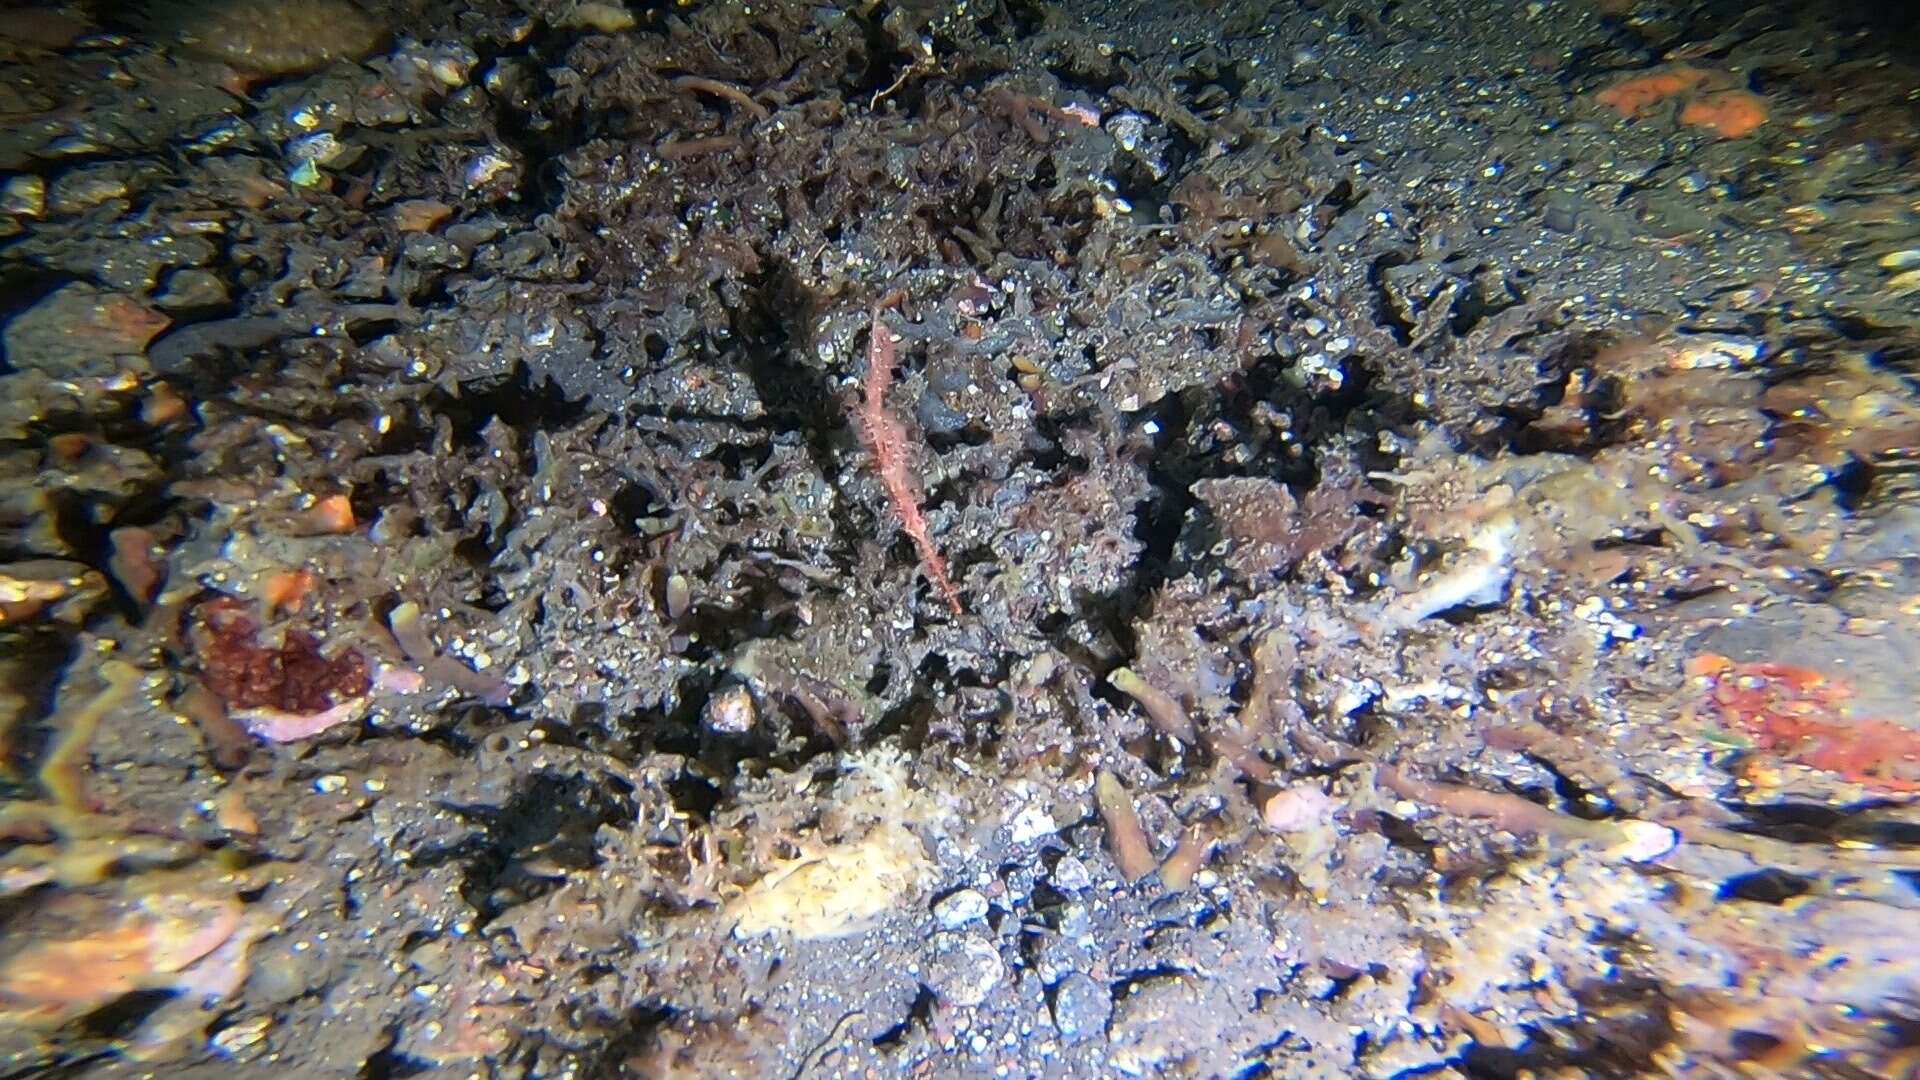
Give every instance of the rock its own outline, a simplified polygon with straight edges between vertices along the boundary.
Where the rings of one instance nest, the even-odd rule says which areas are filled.
[[[717,692],[709,699],[703,712],[703,724],[708,730],[720,735],[742,735],[752,730],[756,722],[756,709],[750,692],[745,685],[736,684]]]
[[[386,28],[346,0],[306,0],[293,6],[268,0],[239,0],[213,5],[170,2],[153,5],[147,18],[155,30],[170,34],[183,48],[243,71],[266,75],[280,75],[315,70],[338,60],[365,56],[379,47],[388,36]]]
[[[1039,882],[1041,868],[1036,862],[1019,862],[1004,868],[1001,875],[1001,884],[1004,890],[1000,895],[1008,905],[1016,906],[1029,900]]]
[[[1058,934],[1029,936],[1025,943],[1028,950],[1028,970],[1046,986],[1050,987],[1066,977],[1085,969],[1089,959],[1087,952],[1076,942]]]
[[[1104,1030],[1113,1012],[1112,996],[1105,987],[1085,973],[1075,972],[1063,977],[1053,989],[1051,1008],[1052,1019],[1062,1039],[1069,1044],[1085,1041]]]
[[[1155,1075],[1174,1061],[1193,1054],[1208,1040],[1203,1027],[1187,1020],[1216,1006],[1209,1002],[1201,981],[1189,976],[1153,977],[1136,983],[1132,992],[1113,1004],[1109,1032],[1111,1065],[1122,1074],[1137,1076]]]
[[[388,218],[398,230],[405,233],[424,233],[433,231],[453,215],[453,208],[438,200],[430,199],[413,199],[397,203],[389,212]]]
[[[1052,913],[1050,921],[1061,935],[1070,939],[1083,940],[1089,938],[1093,930],[1091,912],[1087,904],[1077,901],[1060,904]]]
[[[113,375],[122,366],[117,360],[139,356],[151,339],[170,324],[169,318],[130,297],[83,284],[71,284],[56,291],[12,319],[0,336],[7,362],[15,369],[39,369],[61,378]]]
[[[956,1007],[969,1008],[981,1004],[1005,976],[1006,969],[995,944],[984,939],[967,937],[943,946],[936,942],[936,954],[929,968],[928,985],[943,1003]]]
[[[973,889],[961,889],[946,896],[934,905],[933,914],[940,926],[946,929],[957,929],[984,919],[989,909],[989,902],[983,894]]]
[[[184,311],[225,307],[230,301],[230,293],[225,283],[218,275],[206,270],[190,268],[175,271],[168,276],[161,292],[154,297],[154,301],[160,308],[171,311]]]
[[[1091,874],[1081,860],[1071,855],[1063,855],[1054,866],[1051,877],[1051,883],[1055,889],[1067,893],[1083,891],[1092,887],[1093,881]]]
[[[574,7],[556,20],[556,26],[569,29],[590,29],[603,33],[615,33],[632,28],[637,23],[634,15],[621,5],[590,0]]]
[[[0,188],[0,213],[17,216],[39,217],[45,213],[47,206],[46,181],[40,177],[31,175],[17,175],[9,178]]]
[[[1030,804],[1015,814],[1008,823],[1009,840],[1016,845],[1028,845],[1056,832],[1057,827],[1051,815],[1042,805]]]
[[[162,172],[150,163],[122,161],[78,166],[62,173],[53,183],[48,194],[48,206],[55,214],[72,215],[109,201],[126,198],[150,182]]]

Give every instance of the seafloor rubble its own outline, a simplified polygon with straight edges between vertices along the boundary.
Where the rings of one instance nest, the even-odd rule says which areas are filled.
[[[1354,1076],[1911,1075],[1920,1065],[1920,733],[1911,708],[1920,682],[1920,194],[1914,41],[1890,9],[1613,0],[1141,4],[1007,0],[912,3],[168,0],[145,5],[7,4],[0,37],[0,1058],[5,1076]]]

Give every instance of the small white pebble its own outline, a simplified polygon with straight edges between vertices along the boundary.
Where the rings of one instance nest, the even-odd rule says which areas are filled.
[[[989,909],[989,902],[983,894],[973,889],[961,889],[943,898],[934,905],[933,912],[935,919],[945,929],[956,929],[985,918]]]

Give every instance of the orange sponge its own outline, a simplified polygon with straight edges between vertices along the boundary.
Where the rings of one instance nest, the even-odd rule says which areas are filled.
[[[1686,94],[1700,87],[1708,78],[1708,72],[1688,66],[1682,65],[1628,78],[1600,92],[1597,96],[1600,102],[1616,109],[1624,116],[1635,116],[1667,99]]]
[[[1767,121],[1769,114],[1765,100],[1755,93],[1735,89],[1699,96],[1688,102],[1681,113],[1680,119],[1683,124],[1709,129],[1725,139],[1739,138],[1749,134]]]

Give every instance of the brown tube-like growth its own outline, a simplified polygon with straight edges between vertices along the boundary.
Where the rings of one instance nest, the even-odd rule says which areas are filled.
[[[1131,669],[1122,667],[1111,673],[1108,678],[1111,684],[1134,699],[1141,706],[1156,729],[1191,746],[1197,741],[1194,726],[1184,708],[1173,696],[1147,682]]]
[[[1156,862],[1130,794],[1110,772],[1101,769],[1096,778],[1096,802],[1105,827],[1111,853],[1122,876],[1129,884],[1135,882],[1156,870]]]

